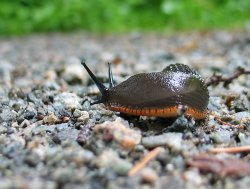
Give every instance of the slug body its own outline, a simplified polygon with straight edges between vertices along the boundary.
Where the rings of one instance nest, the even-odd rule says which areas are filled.
[[[177,117],[183,110],[185,115],[191,116],[195,119],[202,119],[206,117],[209,96],[207,88],[203,80],[197,72],[191,69],[187,65],[181,64],[173,64],[167,67],[160,72],[146,73],[137,74],[133,76],[116,86],[113,85],[112,73],[110,63],[109,66],[109,79],[110,87],[106,88],[103,84],[98,81],[94,75],[84,63],[82,63],[83,65],[97,85],[102,95],[101,99],[94,103],[103,103],[111,110],[133,115],[164,117]]]

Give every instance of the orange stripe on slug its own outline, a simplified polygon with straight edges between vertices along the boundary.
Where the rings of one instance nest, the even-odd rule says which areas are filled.
[[[178,115],[178,106],[174,106],[163,108],[151,108],[135,109],[127,107],[111,106],[109,106],[109,109],[115,111],[128,114],[130,115],[145,116],[165,117],[177,117]],[[187,115],[191,116],[195,119],[202,119],[206,117],[207,111],[201,112],[193,108],[191,108],[189,107],[186,112],[185,115]]]

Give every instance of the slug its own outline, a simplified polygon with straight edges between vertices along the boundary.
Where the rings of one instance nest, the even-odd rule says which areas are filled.
[[[110,110],[132,115],[145,116],[164,117],[166,118],[179,116],[182,113],[195,119],[204,119],[207,114],[207,108],[209,96],[207,87],[204,81],[198,73],[187,66],[183,64],[172,64],[168,66],[160,72],[142,73],[132,76],[118,85],[114,86],[113,81],[113,77],[110,62],[109,65],[109,88],[105,87],[95,76],[85,63],[86,62],[81,62],[84,67],[99,89],[102,95],[100,100],[99,100],[91,104],[104,103]]]

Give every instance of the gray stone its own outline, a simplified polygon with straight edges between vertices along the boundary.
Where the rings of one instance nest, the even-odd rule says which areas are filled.
[[[159,146],[167,146],[175,150],[180,150],[181,148],[182,142],[182,138],[183,134],[181,133],[165,133],[165,134],[154,136],[143,137],[142,139],[142,143],[145,147],[150,148],[156,147]]]
[[[11,121],[15,121],[17,116],[17,113],[13,110],[8,109],[4,109],[0,115],[0,118],[4,121],[8,122]]]
[[[68,128],[68,129],[63,130],[56,134],[53,139],[55,142],[59,143],[66,140],[76,141],[77,138],[79,133],[79,130],[73,129]]]
[[[78,107],[78,110],[81,106],[79,102],[80,100],[78,96],[75,95],[77,94],[66,92],[60,94],[56,96],[55,96],[54,100],[54,104],[59,103],[57,104],[62,104],[65,108],[66,109],[77,109]]]
[[[228,144],[230,142],[231,136],[233,133],[231,131],[225,130],[219,130],[211,134],[211,138],[216,142],[214,143],[221,144]]]
[[[36,135],[39,134],[44,133],[42,134],[48,133],[46,132],[53,133],[55,130],[55,125],[42,125],[38,126],[33,129],[32,128],[32,133]]]
[[[83,67],[80,63],[80,60],[78,58],[74,57],[70,57],[68,60],[64,70],[63,77],[67,82],[71,84],[72,83],[81,83],[86,84],[88,79],[88,76],[85,71]]]
[[[67,123],[63,123],[61,124],[57,124],[56,126],[56,130],[60,132],[61,131],[62,131],[66,129],[69,127]]]

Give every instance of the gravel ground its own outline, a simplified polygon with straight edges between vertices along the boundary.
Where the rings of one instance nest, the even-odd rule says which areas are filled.
[[[90,106],[90,102],[98,98],[98,90],[81,65],[79,59],[84,57],[88,65],[102,82],[108,82],[107,64],[110,60],[113,64],[114,81],[119,83],[135,73],[159,71],[170,64],[180,62],[189,65],[197,70],[206,79],[216,71],[229,76],[239,66],[250,69],[250,40],[249,33],[217,31],[213,32],[179,34],[172,36],[167,36],[152,34],[107,35],[103,36],[86,33],[38,35],[19,38],[0,39],[0,178],[0,189],[17,188],[53,189],[58,188],[92,188],[96,189],[109,188],[216,188],[235,188],[248,189],[250,184],[250,157],[247,152],[235,153],[211,153],[211,149],[222,147],[229,147],[250,145],[250,76],[244,75],[235,80],[226,88],[222,84],[209,88],[210,98],[209,107],[210,113],[205,121],[195,121],[180,117],[175,120],[127,116],[107,110],[102,104]],[[130,174],[131,168],[157,150],[159,152],[138,172]]]

